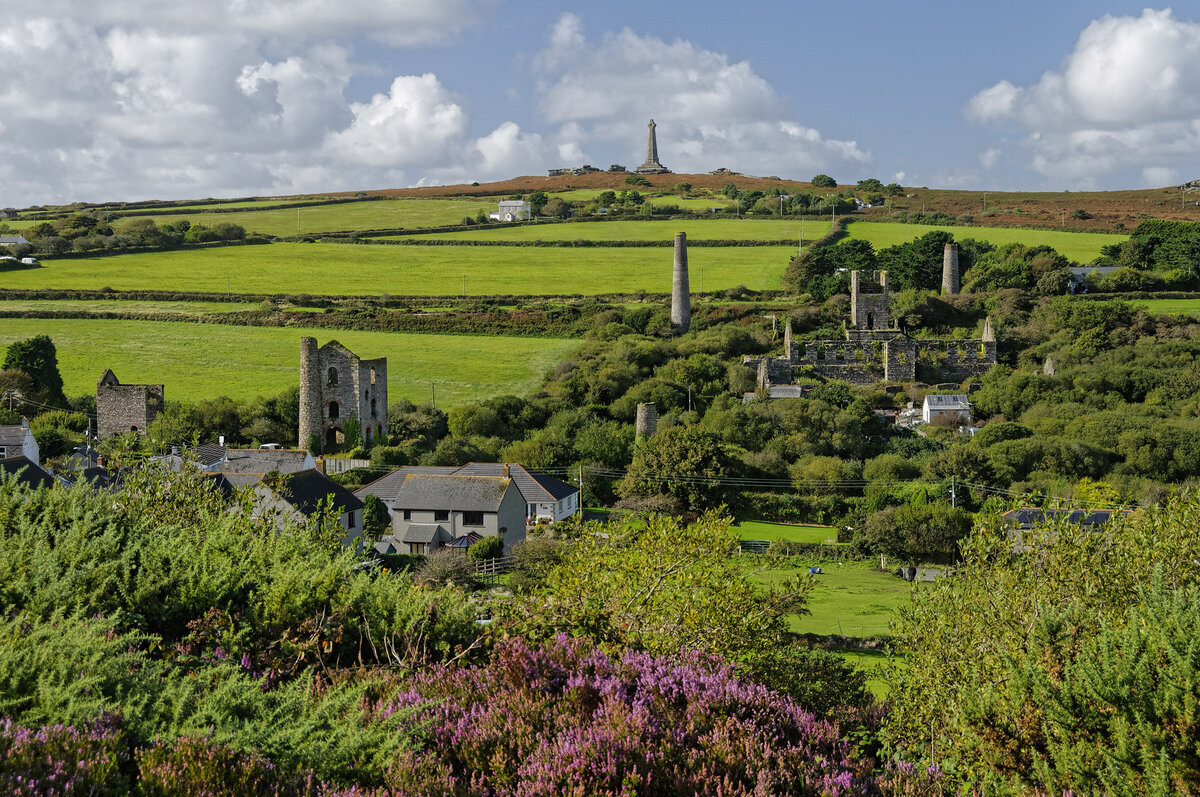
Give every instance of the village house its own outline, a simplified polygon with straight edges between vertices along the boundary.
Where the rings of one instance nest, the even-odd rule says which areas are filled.
[[[40,452],[38,444],[30,428],[27,420],[23,419],[20,424],[0,426],[0,459],[16,457],[25,457],[36,465],[40,465]]]
[[[922,407],[922,420],[926,423],[933,423],[936,419],[953,417],[960,421],[965,422],[969,421],[970,415],[970,406],[967,396],[963,394],[943,394],[939,395],[926,395]]]
[[[342,531],[341,540],[343,546],[361,550],[363,530],[363,503],[354,494],[315,469],[311,469],[287,474],[261,474],[231,473],[217,475],[234,487],[252,485],[254,505],[250,516],[273,519],[279,529],[289,522],[304,524],[312,522],[330,507],[336,515]]]
[[[6,476],[15,475],[17,483],[33,489],[53,487],[56,482],[55,477],[35,462],[24,456],[14,456],[0,459],[0,475]]]
[[[502,477],[507,473],[516,486],[525,504],[525,517],[530,524],[541,521],[556,522],[572,516],[580,510],[580,493],[579,488],[543,473],[514,463],[470,463],[463,466],[408,466],[402,467],[359,489],[356,493],[360,498],[373,495],[383,501],[389,512],[393,511],[396,497],[407,476],[415,474]]]
[[[505,555],[510,553],[513,545],[523,541],[526,535],[525,502],[513,480],[507,476],[471,476],[444,474],[410,474],[403,479],[392,500],[392,531],[377,542],[376,550],[382,553],[426,554],[445,546],[463,548],[484,537],[500,537]]]
[[[489,214],[489,218],[495,221],[508,222],[530,220],[532,213],[531,205],[523,200],[501,200],[498,204],[498,211]]]

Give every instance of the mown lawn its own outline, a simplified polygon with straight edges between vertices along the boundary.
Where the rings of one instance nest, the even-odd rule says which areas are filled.
[[[742,539],[775,541],[780,539],[791,542],[812,543],[823,543],[831,539],[836,540],[837,530],[831,527],[814,525],[793,525],[751,520],[743,520],[733,526],[733,530]]]
[[[814,585],[807,604],[811,614],[793,616],[790,623],[792,631],[824,635],[839,634],[849,636],[868,637],[888,634],[893,611],[906,604],[911,593],[911,585],[897,576],[877,570],[870,562],[811,562],[824,570],[823,575],[813,575]],[[753,576],[765,584],[781,580],[796,573],[797,569],[768,569]],[[799,572],[807,573],[806,564],[799,568]]]
[[[498,201],[487,199],[446,200],[424,199],[384,199],[380,200],[277,210],[267,210],[226,213],[208,213],[201,207],[193,214],[150,216],[159,224],[176,222],[184,218],[193,223],[209,225],[225,222],[241,225],[249,232],[277,236],[288,236],[308,233],[393,228],[419,228],[457,224],[467,215],[473,217],[481,211],[495,212]]]
[[[798,245],[802,228],[805,241],[811,242],[825,235],[831,226],[829,220],[807,219],[802,223],[794,220],[774,221],[755,219],[717,219],[634,220],[540,223],[515,227],[493,228],[482,227],[402,237],[409,239],[440,239],[494,241],[568,241],[579,240],[602,241],[671,241],[676,232],[685,232],[690,240],[796,241]],[[689,258],[701,249],[689,250]]]
[[[852,221],[847,227],[848,238],[868,241],[876,250],[911,241],[932,231],[946,231],[952,233],[957,241],[969,238],[1001,245],[1014,242],[1030,245],[1049,245],[1072,261],[1086,264],[1098,257],[1102,246],[1121,243],[1129,235],[1086,232],[1071,232],[1056,230],[963,226],[942,226],[885,222]]]
[[[0,352],[15,341],[46,333],[54,340],[67,395],[93,394],[103,369],[111,367],[123,383],[165,383],[167,399],[193,401],[223,396],[242,399],[275,394],[298,383],[300,337],[315,336],[321,346],[335,338],[364,358],[388,357],[388,399],[407,398],[419,404],[429,402],[433,382],[439,407],[451,407],[502,394],[524,395],[538,388],[546,371],[578,342],[560,339],[391,333],[317,329],[251,327],[172,322],[77,319],[0,319]]]
[[[3,282],[9,288],[145,289],[245,293],[287,293],[375,295],[462,295],[466,295],[592,294],[645,291],[669,292],[673,255],[670,247],[624,249],[410,246],[280,243],[43,261],[42,267],[5,272]],[[777,289],[794,250],[790,247],[696,247],[689,252],[692,291],[715,290],[744,285],[753,289]]]

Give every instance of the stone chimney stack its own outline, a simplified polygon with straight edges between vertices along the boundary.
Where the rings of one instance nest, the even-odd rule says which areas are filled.
[[[639,403],[636,408],[635,435],[636,439],[644,439],[654,435],[657,430],[657,415],[656,408],[654,403]]]
[[[687,255],[686,232],[677,232],[674,237],[674,263],[670,320],[676,334],[686,333],[690,327],[691,310]]]
[[[958,245],[953,243],[946,243],[944,250],[942,281],[942,294],[958,294],[960,290],[959,254]]]
[[[784,321],[784,342],[783,349],[784,357],[790,360],[792,359],[793,344],[792,331],[792,320],[790,316],[785,316]]]

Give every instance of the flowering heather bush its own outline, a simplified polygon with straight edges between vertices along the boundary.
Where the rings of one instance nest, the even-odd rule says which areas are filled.
[[[859,757],[834,724],[816,719],[790,699],[736,678],[732,669],[715,657],[697,653],[669,658],[628,651],[615,661],[585,641],[560,636],[536,648],[517,638],[500,643],[487,665],[468,668],[434,667],[416,676],[411,688],[384,712],[418,707],[425,724],[419,750],[401,753],[388,784],[404,794],[509,795],[867,794],[875,790],[871,763]]]
[[[129,758],[119,728],[110,719],[103,719],[77,727],[57,725],[34,730],[17,725],[8,719],[0,719],[0,791],[7,795],[120,795],[129,792],[128,781],[121,768]]]

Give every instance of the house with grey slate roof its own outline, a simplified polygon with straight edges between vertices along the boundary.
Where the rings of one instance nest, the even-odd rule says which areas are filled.
[[[23,418],[20,424],[0,426],[0,459],[15,457],[26,457],[35,465],[40,464],[40,450],[27,421]]]
[[[511,552],[512,546],[526,539],[525,502],[512,479],[504,476],[475,476],[438,473],[408,473],[396,489],[392,502],[392,533],[379,540],[375,547],[380,553],[426,554],[445,546],[465,547],[471,543],[459,542],[464,538],[498,537],[503,541],[505,555]]]
[[[17,483],[25,485],[32,489],[53,487],[56,482],[56,478],[36,463],[24,456],[14,456],[0,459],[0,475],[8,476],[15,475]]]
[[[224,473],[215,475],[234,487],[253,485],[254,505],[250,516],[273,519],[279,528],[290,522],[306,524],[330,506],[337,513],[342,530],[341,542],[345,547],[360,546],[363,533],[363,503],[354,494],[315,469],[280,475],[277,480],[264,480],[264,474]]]
[[[580,504],[579,488],[535,470],[528,469],[518,464],[488,463],[471,463],[460,467],[450,466],[404,466],[359,489],[356,494],[360,499],[372,494],[380,499],[391,512],[400,489],[407,477],[414,474],[433,475],[465,475],[503,477],[506,472],[518,489],[526,506],[525,517],[530,522],[541,520],[557,521],[569,517],[578,511]]]
[[[956,416],[960,421],[967,422],[970,418],[970,406],[966,394],[946,394],[944,395],[927,395],[924,400],[922,410],[922,420],[926,423],[931,423],[938,418],[950,416]]]

